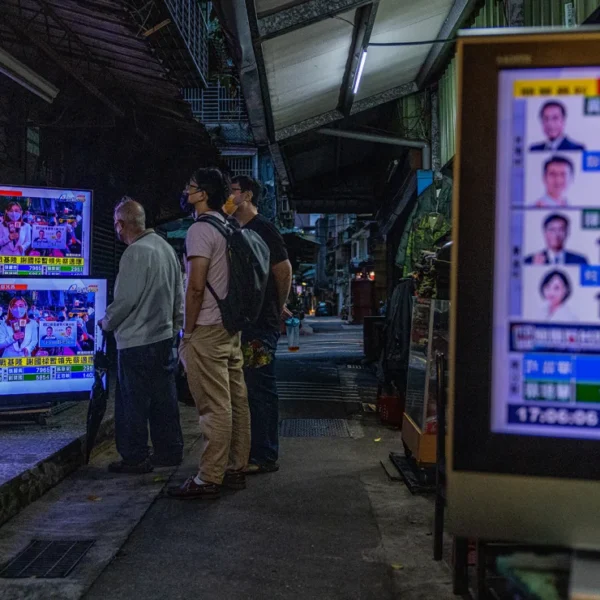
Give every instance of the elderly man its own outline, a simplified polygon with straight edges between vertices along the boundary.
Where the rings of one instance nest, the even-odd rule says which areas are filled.
[[[129,198],[124,198],[114,211],[114,226],[117,237],[128,246],[121,259],[113,300],[100,323],[103,331],[114,331],[118,350],[118,381],[115,410],[116,445],[123,460],[109,464],[109,471],[121,473],[144,473],[152,471],[154,466],[176,466],[182,461],[183,443],[174,375],[175,363],[172,351],[174,339],[183,325],[183,287],[178,258],[169,244],[151,229],[146,229],[145,211],[139,203]],[[150,458],[148,444],[148,422],[154,453]]]

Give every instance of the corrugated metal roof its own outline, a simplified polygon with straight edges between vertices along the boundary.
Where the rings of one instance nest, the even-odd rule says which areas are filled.
[[[354,22],[355,10],[341,15],[339,19],[325,20],[264,42],[263,50],[268,81],[275,128],[280,129],[336,108],[339,100],[341,80],[345,69],[352,40],[352,30],[346,21]]]
[[[2,0],[0,16],[4,14],[6,18],[0,18],[0,32],[3,46],[20,56],[26,64],[31,60],[27,48],[31,46],[27,38],[22,37],[23,30],[50,45],[74,72],[86,78],[108,95],[112,92],[117,92],[130,98],[136,106],[144,105],[154,110],[159,110],[186,121],[191,118],[190,106],[181,99],[180,84],[171,74],[165,64],[157,58],[149,41],[124,7],[123,3],[111,0],[88,0],[84,2],[77,0]]]
[[[354,5],[350,11],[326,13],[326,1],[301,3],[278,0],[256,0],[256,10],[259,15],[274,14],[280,17],[281,31],[267,35],[260,42],[266,75],[271,112],[276,139],[284,139],[300,130],[311,129],[305,124],[315,121],[315,127],[319,126],[319,119],[338,113],[350,57],[353,53],[354,37],[362,35],[357,22],[357,6],[361,11],[366,3],[352,2],[335,2],[335,6]],[[396,92],[403,85],[412,86],[431,48],[427,44],[397,47],[369,47],[360,85],[355,98],[353,113],[366,110],[386,100],[385,95]],[[453,5],[453,0],[430,0],[418,2],[411,0],[379,0],[370,36],[370,43],[419,42],[436,38]],[[292,20],[285,9],[292,7],[298,13],[304,4],[312,6],[310,11],[307,7],[303,22],[297,13]],[[322,12],[318,20],[313,14],[318,12],[318,3]]]

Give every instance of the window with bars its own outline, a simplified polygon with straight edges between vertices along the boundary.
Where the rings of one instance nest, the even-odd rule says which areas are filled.
[[[232,88],[221,85],[219,81],[210,83],[206,89],[194,88],[187,88],[183,90],[183,98],[190,103],[194,117],[205,123],[230,122],[248,121],[245,103],[239,87]]]
[[[231,171],[233,176],[242,175],[252,177],[256,177],[255,162],[255,156],[251,155],[226,155],[224,158],[228,165]]]
[[[208,23],[207,16],[210,9],[210,3],[205,2],[201,3],[196,0],[165,0],[165,3],[182,37],[199,72],[206,78],[208,74]]]

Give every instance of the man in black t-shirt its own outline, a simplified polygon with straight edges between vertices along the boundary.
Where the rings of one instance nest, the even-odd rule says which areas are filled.
[[[279,446],[278,433],[279,410],[275,371],[275,354],[280,333],[280,324],[291,287],[292,277],[292,269],[285,244],[281,235],[275,226],[267,219],[258,213],[257,207],[261,188],[259,183],[247,176],[238,176],[233,178],[231,188],[236,208],[234,215],[241,227],[253,230],[261,236],[270,250],[271,273],[268,281],[263,308],[256,324],[242,332],[242,343],[247,350],[246,354],[253,353],[258,359],[252,362],[263,365],[246,365],[244,371],[251,414],[251,445],[250,460],[245,473],[252,474],[278,471],[279,467],[277,463]]]

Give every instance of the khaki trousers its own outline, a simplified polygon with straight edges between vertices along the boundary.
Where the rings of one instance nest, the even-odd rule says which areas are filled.
[[[190,339],[182,343],[180,355],[187,374],[188,384],[198,410],[202,441],[199,470],[199,477],[206,482],[221,484],[226,470],[240,470],[246,466],[249,458],[250,444],[250,416],[247,393],[243,372],[243,359],[239,334],[232,336],[220,325],[215,326],[197,326]]]

